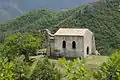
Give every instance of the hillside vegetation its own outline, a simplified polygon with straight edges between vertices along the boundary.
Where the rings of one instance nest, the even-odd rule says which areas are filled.
[[[18,32],[38,31],[38,30],[47,28],[53,31],[54,33],[58,28],[62,27],[66,27],[83,28],[89,28],[94,34],[96,39],[96,43],[97,49],[101,53],[107,54],[108,53],[115,49],[120,49],[120,25],[119,20],[120,22],[120,16],[119,5],[120,1],[118,0],[101,0],[96,2],[87,4],[77,7],[73,9],[66,10],[58,12],[48,11],[50,10],[43,9],[36,11],[30,12],[21,17],[19,17],[15,19],[9,20],[11,21],[5,22],[0,24],[0,35],[1,43],[4,39],[4,38],[8,36],[8,34],[10,34]]]
[[[0,11],[1,9],[3,10],[11,17],[6,16],[2,17],[2,20],[1,17],[2,16],[4,15],[0,12],[0,22],[6,21],[11,19],[13,18],[17,18],[15,17],[21,16],[25,13],[29,11],[37,10],[42,8],[46,8],[50,10],[60,11],[61,10],[75,7],[76,6],[80,6],[78,5],[84,4],[86,3],[96,1],[94,0],[81,0],[83,1],[75,0],[49,0],[51,1],[45,0],[0,0]]]

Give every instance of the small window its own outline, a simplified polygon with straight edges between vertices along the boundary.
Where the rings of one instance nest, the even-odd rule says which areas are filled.
[[[62,48],[66,48],[66,41],[63,41],[62,44]]]
[[[72,48],[75,49],[76,49],[76,42],[74,40],[72,43]]]

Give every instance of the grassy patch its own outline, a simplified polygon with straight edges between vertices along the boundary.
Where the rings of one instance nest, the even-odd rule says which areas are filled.
[[[85,67],[90,68],[90,70],[93,70],[91,71],[98,69],[101,64],[106,61],[107,61],[108,57],[109,56],[100,56],[96,55],[92,55],[84,59],[85,65]]]
[[[85,64],[91,64],[99,66],[100,65],[104,62],[107,61],[108,56],[103,56],[93,55],[88,57],[84,60],[86,61]]]
[[[90,55],[92,56],[88,56],[87,58],[81,60],[85,65],[86,68],[90,68],[90,70],[94,70],[98,68],[99,68],[99,67],[103,62],[107,61],[108,57],[109,56],[102,56],[94,55]],[[55,58],[56,59],[52,58],[49,58],[50,61],[54,63],[55,63],[56,69],[57,67],[59,71],[60,70],[62,73],[63,71],[63,67],[59,61],[59,59]],[[44,58],[44,57],[40,55],[41,56],[33,56],[30,58],[34,58],[38,60],[38,59],[43,58]],[[34,64],[33,64],[34,66],[36,65]]]

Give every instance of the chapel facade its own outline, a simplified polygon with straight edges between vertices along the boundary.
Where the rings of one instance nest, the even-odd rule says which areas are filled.
[[[92,54],[96,54],[96,50],[95,41],[94,35],[89,29],[83,28],[60,28],[56,33],[51,36],[48,37],[52,38],[50,40],[50,48],[48,50],[47,55],[49,56],[53,55],[57,55],[58,57],[58,55],[66,57],[85,57]]]

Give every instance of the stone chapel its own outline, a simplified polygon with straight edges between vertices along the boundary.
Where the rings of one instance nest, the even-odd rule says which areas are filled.
[[[95,38],[93,33],[88,29],[84,28],[60,28],[55,34],[51,34],[49,30],[48,33],[49,31],[48,35],[49,33],[49,47],[47,53],[48,56],[54,55],[58,56],[58,55],[66,57],[85,57],[92,54],[96,54]]]

